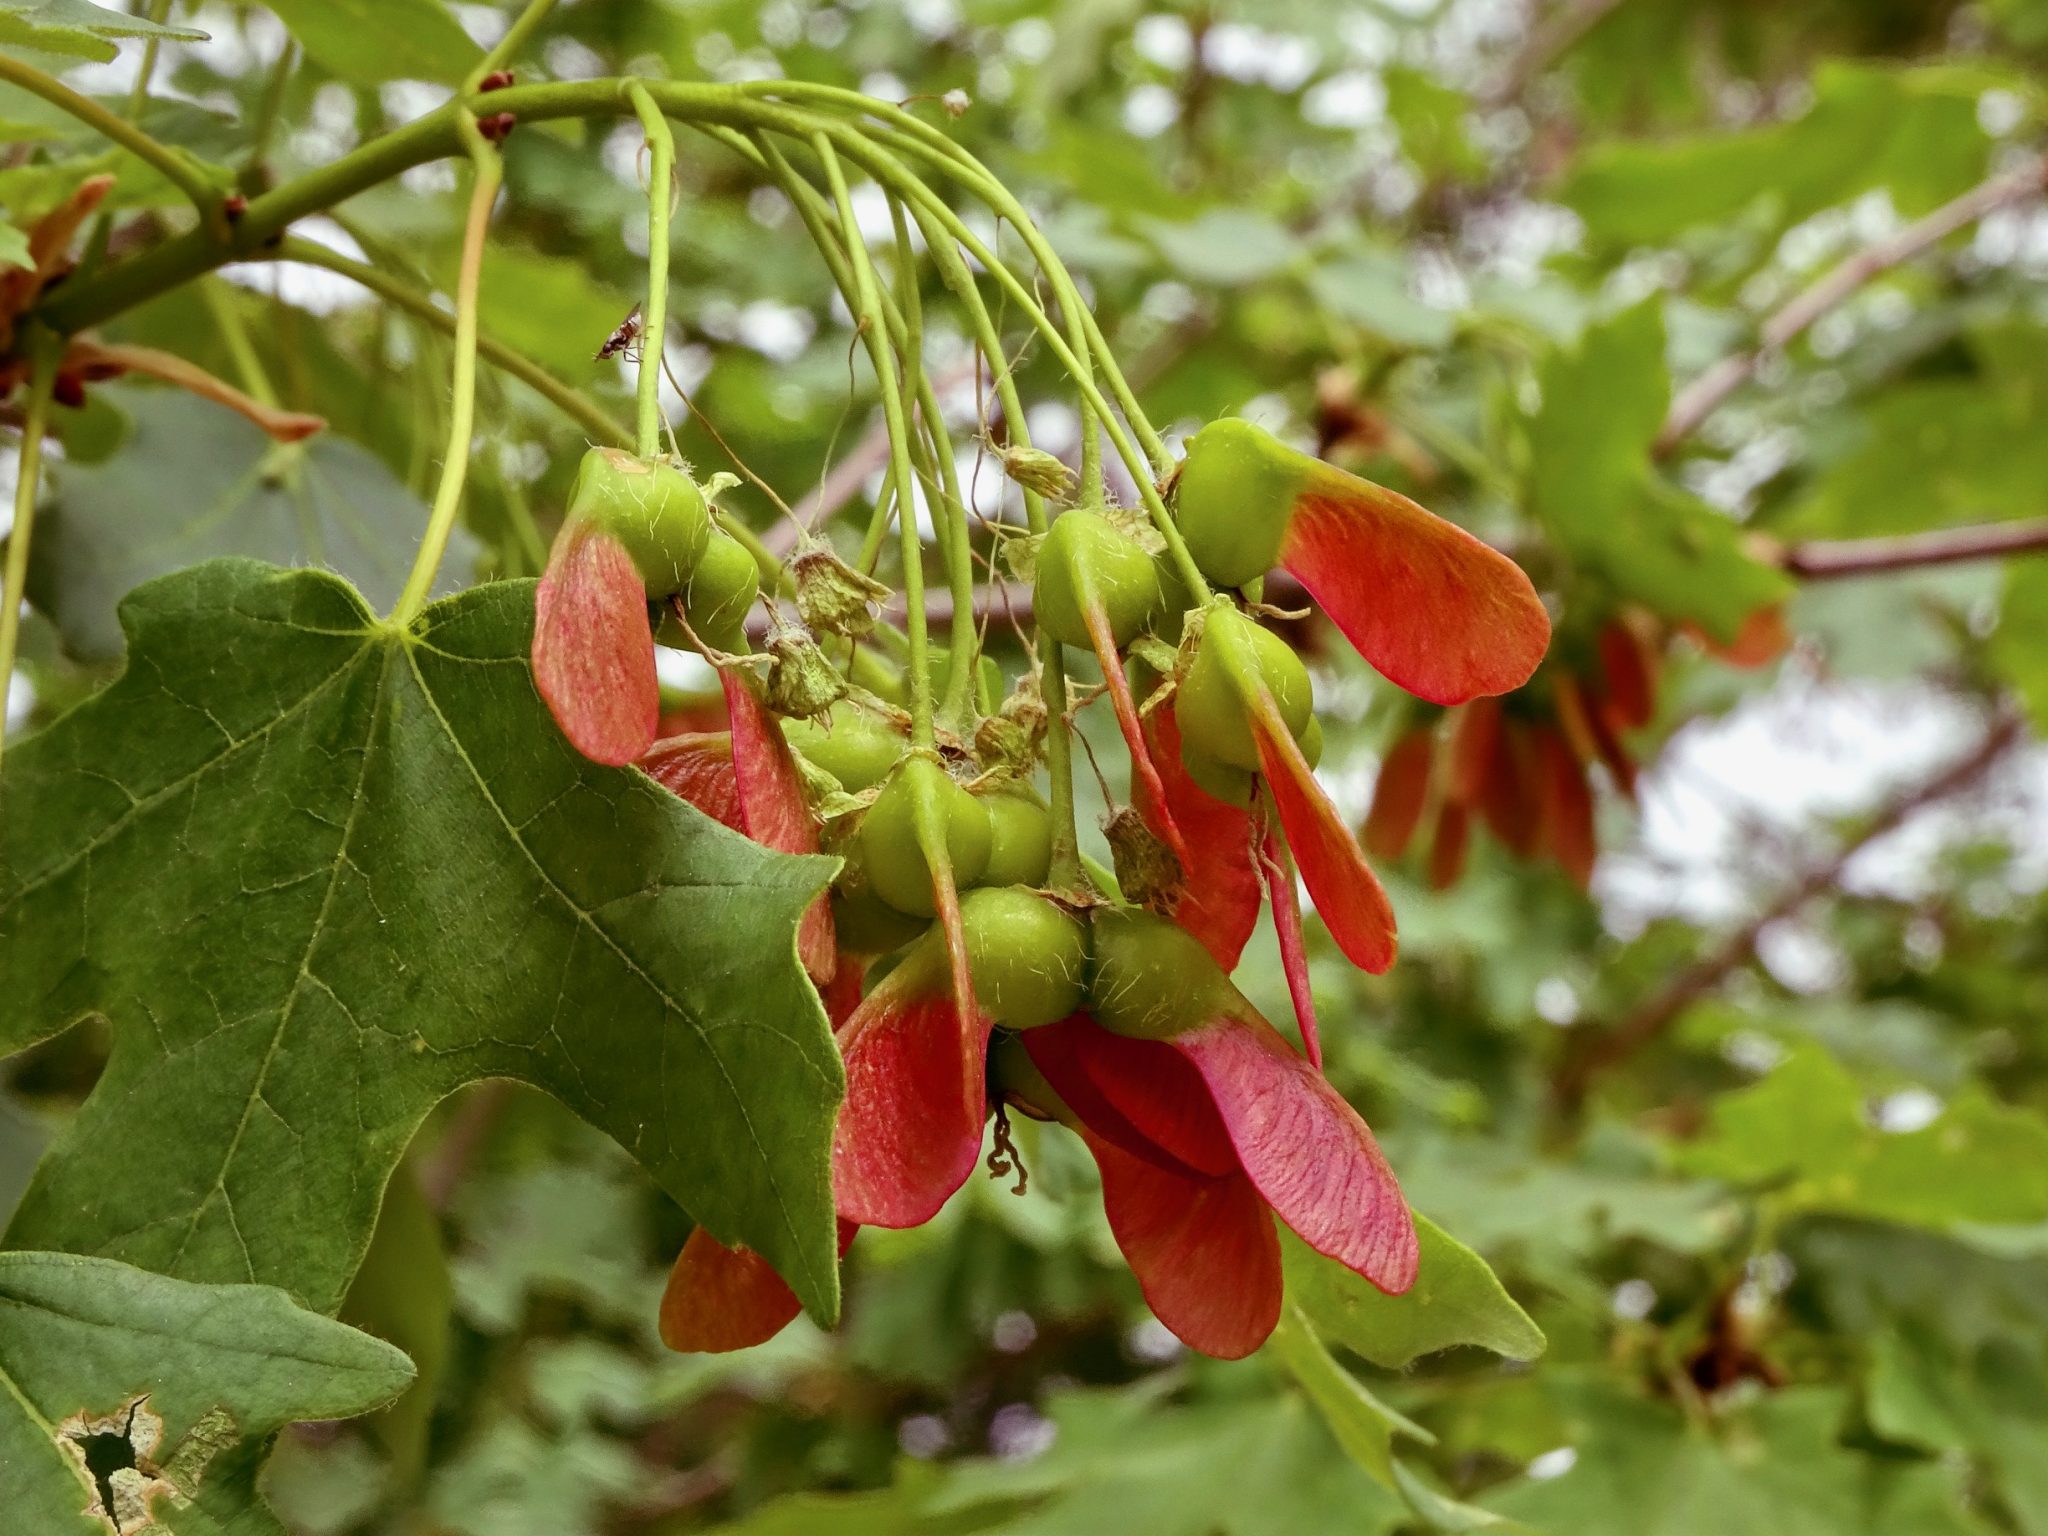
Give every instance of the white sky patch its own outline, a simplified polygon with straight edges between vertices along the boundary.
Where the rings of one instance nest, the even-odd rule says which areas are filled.
[[[1025,64],[1038,64],[1049,58],[1057,42],[1057,34],[1049,21],[1040,17],[1028,17],[1015,22],[1005,34],[1005,48],[1012,57]],[[1149,22],[1159,18],[1148,18],[1138,24],[1141,34]]]
[[[1534,1007],[1540,1017],[1555,1026],[1564,1027],[1576,1022],[1582,1010],[1576,990],[1568,980],[1560,976],[1550,976],[1538,981],[1534,991]]]
[[[1078,450],[1080,429],[1078,412],[1072,405],[1061,401],[1041,401],[1026,407],[1026,417],[1033,445],[1055,455],[1064,455]]]
[[[709,692],[719,687],[718,673],[711,663],[694,651],[657,647],[655,654],[658,680],[666,687],[683,692]]]
[[[452,94],[446,86],[417,80],[395,80],[386,82],[379,87],[379,102],[387,116],[397,122],[407,122],[427,115],[445,103]]]
[[[1019,1462],[1032,1460],[1050,1450],[1057,1438],[1057,1427],[1026,1402],[1004,1404],[992,1417],[989,1434],[989,1450],[999,1460]]]
[[[561,81],[594,79],[603,75],[606,67],[603,57],[577,39],[557,36],[546,44],[543,56],[549,78]]]
[[[1122,115],[1125,127],[1135,138],[1155,138],[1178,120],[1181,100],[1172,89],[1158,83],[1146,83],[1134,87],[1126,96]]]
[[[863,77],[860,86],[862,93],[884,100],[899,101],[911,94],[901,77],[887,71],[875,71]]]
[[[1883,1097],[1870,1107],[1870,1120],[1879,1130],[1893,1134],[1906,1134],[1924,1129],[1940,1117],[1945,1105],[1937,1095],[1922,1087],[1909,1087]]]
[[[1311,40],[1294,34],[1279,33],[1238,22],[1224,21],[1209,27],[1202,39],[1203,64],[1214,74],[1240,82],[1264,84],[1278,91],[1298,90],[1314,72],[1321,55]]]
[[[1304,94],[1301,107],[1303,119],[1314,125],[1335,128],[1358,128],[1380,121],[1385,113],[1387,94],[1380,76],[1367,70],[1348,70],[1319,81]]]
[[[1612,929],[1625,934],[1665,915],[1711,926],[1740,922],[1831,846],[1821,824],[1869,809],[1969,750],[1985,727],[1975,711],[1954,696],[1924,684],[1819,679],[1803,668],[1788,665],[1778,681],[1721,717],[1700,717],[1681,727],[1641,777],[1637,838],[1602,857],[1595,884]],[[1857,853],[1844,873],[1844,887],[1859,893],[1912,901],[1927,894],[1934,857],[1965,835],[1997,835],[2022,851],[2015,878],[2027,888],[2048,883],[2048,755],[2036,747],[1989,776],[1981,792],[1927,809]],[[1799,964],[1788,941],[1779,958],[1795,971]]]
[[[1133,28],[1132,44],[1141,57],[1163,69],[1176,72],[1186,69],[1193,59],[1192,33],[1186,19],[1180,15],[1155,14],[1142,17]]]
[[[6,731],[11,735],[25,727],[36,700],[36,692],[33,685],[24,673],[17,671],[8,679],[4,711]]]
[[[374,295],[348,277],[308,264],[289,261],[235,263],[221,269],[221,275],[234,284],[264,294],[276,294],[280,299],[312,314],[327,315],[374,303]],[[357,261],[366,260],[364,252],[338,223],[322,215],[296,221],[291,232]]]
[[[735,318],[735,333],[740,342],[776,362],[790,362],[802,354],[815,332],[815,319],[809,310],[761,298],[743,306]]]
[[[1611,1297],[1611,1309],[1617,1317],[1633,1321],[1647,1317],[1654,1308],[1657,1300],[1657,1292],[1649,1282],[1639,1278],[1633,1278],[1616,1285]]]
[[[1844,984],[1850,973],[1850,965],[1838,946],[1813,926],[1792,919],[1768,924],[1758,932],[1756,948],[1759,962],[1778,983],[1794,993],[1818,996]]]
[[[511,18],[507,12],[491,5],[472,3],[462,3],[458,0],[449,7],[470,39],[486,50],[497,43],[509,28]]]

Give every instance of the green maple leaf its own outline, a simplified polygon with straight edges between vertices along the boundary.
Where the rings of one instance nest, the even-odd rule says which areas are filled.
[[[368,1242],[388,1177],[423,1116],[455,1087],[486,1077],[520,1078],[554,1094],[631,1151],[665,1190],[722,1240],[750,1245],[782,1270],[813,1315],[831,1320],[838,1302],[827,1150],[843,1076],[821,1005],[796,960],[794,929],[833,865],[770,852],[726,830],[631,770],[598,769],[567,748],[534,691],[529,672],[532,584],[496,583],[434,605],[404,633],[378,621],[338,577],[229,559],[146,584],[122,605],[130,659],[120,680],[8,756],[0,804],[0,1049],[18,1048],[96,1012],[111,1020],[115,1048],[100,1083],[40,1165],[9,1233],[10,1243],[106,1254],[186,1278],[276,1283],[323,1312],[336,1308]]]
[[[0,42],[105,62],[116,58],[117,46],[112,39],[147,38],[181,41],[206,41],[209,34],[195,29],[171,26],[79,0],[0,0]]]
[[[389,607],[404,586],[411,535],[426,522],[426,508],[368,448],[330,431],[296,444],[279,445],[242,417],[188,393],[160,388],[129,388],[117,396],[132,425],[121,450],[103,461],[67,466],[32,546],[29,587],[32,604],[56,623],[71,654],[89,659],[119,659],[123,648],[118,602],[144,581],[220,556],[243,555],[283,565],[318,565],[345,575],[372,605]],[[467,572],[476,566],[476,541],[458,529],[443,568]]]
[[[283,1530],[255,1496],[253,1479],[272,1435],[290,1421],[354,1417],[394,1397],[413,1376],[404,1354],[375,1338],[298,1308],[274,1287],[203,1286],[141,1271],[111,1260],[38,1252],[0,1253],[0,1460],[9,1529],[64,1536],[164,1528],[197,1536],[229,1529],[252,1536]]]
[[[1288,1298],[1314,1331],[1386,1369],[1402,1369],[1424,1355],[1462,1345],[1483,1347],[1512,1360],[1533,1360],[1547,1345],[1543,1334],[1478,1254],[1417,1212],[1420,1263],[1416,1282],[1401,1296],[1388,1296],[1343,1266],[1319,1254],[1289,1234],[1282,1239]]]

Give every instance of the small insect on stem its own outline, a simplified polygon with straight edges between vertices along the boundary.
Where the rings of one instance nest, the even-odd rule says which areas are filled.
[[[639,305],[635,304],[598,350],[594,356],[594,361],[603,361],[625,354],[637,357],[637,346],[642,332],[642,313]]]

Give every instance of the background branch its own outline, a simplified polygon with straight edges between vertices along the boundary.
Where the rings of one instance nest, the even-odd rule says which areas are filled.
[[[1532,27],[1521,46],[1481,98],[1489,106],[1505,106],[1517,100],[1535,79],[1620,4],[1623,0],[1566,0],[1542,25]]]
[[[2014,710],[2001,708],[1978,745],[1931,776],[1903,790],[1879,808],[1829,856],[1807,869],[1759,912],[1605,1031],[1581,1031],[1567,1054],[1552,1084],[1555,1101],[1568,1114],[1577,1111],[1596,1076],[1625,1062],[1663,1036],[1693,1004],[1754,959],[1761,934],[1773,924],[1787,918],[1836,885],[1850,862],[1864,849],[1895,830],[1924,809],[1975,787],[2021,737],[2022,717]]]
[[[1969,526],[1907,535],[1844,540],[1813,540],[1787,546],[1779,562],[1786,571],[1804,580],[1822,580],[1909,569],[2048,550],[2048,516],[2011,522]]]
[[[1995,211],[2040,192],[2048,183],[2048,155],[2017,169],[1994,176],[1903,229],[1856,252],[1762,322],[1757,347],[1722,358],[1682,389],[1673,401],[1653,450],[1658,457],[1666,456],[1752,375],[1763,357],[1790,344],[1826,312],[1885,271],[1908,260]]]

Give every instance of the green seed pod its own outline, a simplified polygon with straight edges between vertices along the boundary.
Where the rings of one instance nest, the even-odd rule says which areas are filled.
[[[1093,913],[1088,1003],[1095,1021],[1113,1032],[1139,1038],[1168,1039],[1201,1025],[1235,1001],[1235,991],[1200,941],[1173,923],[1145,912],[1127,908],[1102,908]]]
[[[969,892],[961,901],[962,926],[977,1003],[1000,1025],[1018,1031],[1060,1021],[1081,1008],[1087,968],[1087,928],[1054,901],[1019,887],[990,887]]]
[[[977,711],[984,714],[994,712],[1003,686],[1002,669],[992,657],[978,656],[973,695]],[[891,677],[873,683],[873,691],[888,703],[904,708],[909,707],[908,669],[896,669]],[[950,663],[950,651],[946,646],[930,645],[927,650],[927,672],[935,698],[942,692]]]
[[[759,594],[759,569],[752,555],[738,540],[714,528],[685,590],[685,610],[693,631],[708,645],[723,651],[742,652],[746,647],[744,622]]]
[[[592,448],[581,459],[568,506],[568,518],[592,521],[629,551],[651,598],[662,599],[684,588],[703,555],[712,533],[710,516],[701,490],[680,470],[667,463],[644,461],[621,449]]]
[[[1191,750],[1184,738],[1181,753],[1183,765],[1196,786],[1216,800],[1242,808],[1251,806],[1256,777],[1252,772],[1217,762]]]
[[[911,757],[902,763],[863,818],[857,838],[860,861],[877,896],[899,911],[927,918],[935,913],[931,869],[917,835],[916,805],[921,797],[935,803],[945,832],[955,886],[963,891],[981,877],[989,861],[993,831],[985,805],[954,782],[936,762],[927,757]]]
[[[1188,440],[1174,489],[1174,516],[1195,564],[1211,582],[1221,587],[1241,587],[1274,568],[1304,477],[1301,458],[1248,420],[1225,418],[1206,424]]]
[[[1207,611],[1193,659],[1181,680],[1174,708],[1187,756],[1253,772],[1260,766],[1250,724],[1249,673],[1259,678],[1274,698],[1284,721],[1299,740],[1313,718],[1313,691],[1307,668],[1284,640],[1235,609],[1221,604]]]
[[[1298,741],[1304,758],[1312,770],[1318,766],[1324,749],[1324,734],[1319,718],[1312,714],[1307,725],[1299,734]]]
[[[873,606],[889,597],[892,589],[851,567],[829,550],[816,549],[798,556],[789,566],[795,583],[795,603],[801,619],[813,632],[857,639],[871,633],[875,622]]]
[[[991,1095],[1037,1120],[1055,1120],[1079,1132],[1083,1125],[1038,1068],[1020,1038],[1013,1034],[1001,1034],[991,1040],[987,1061],[987,1075]]]
[[[808,634],[785,631],[772,636],[767,643],[772,660],[766,684],[766,700],[772,711],[788,717],[809,718],[821,714],[847,694],[847,685],[825,653]]]
[[[1020,785],[1013,785],[981,795],[991,822],[991,851],[982,879],[991,886],[1042,886],[1049,872],[1052,830],[1050,813],[1031,791]]]
[[[831,705],[822,718],[784,720],[783,732],[794,750],[809,763],[830,773],[846,791],[857,793],[880,783],[908,749],[908,719],[876,702],[844,697]]]
[[[1139,540],[1122,531],[1101,511],[1077,508],[1054,519],[1038,556],[1033,608],[1040,627],[1063,644],[1085,649],[1093,646],[1084,614],[1092,599],[1104,609],[1115,644],[1126,645],[1161,608],[1163,594],[1157,561]]]
[[[927,921],[903,914],[882,901],[867,883],[857,865],[850,862],[833,889],[832,908],[837,946],[847,953],[861,955],[884,955],[906,946],[926,931]]]

